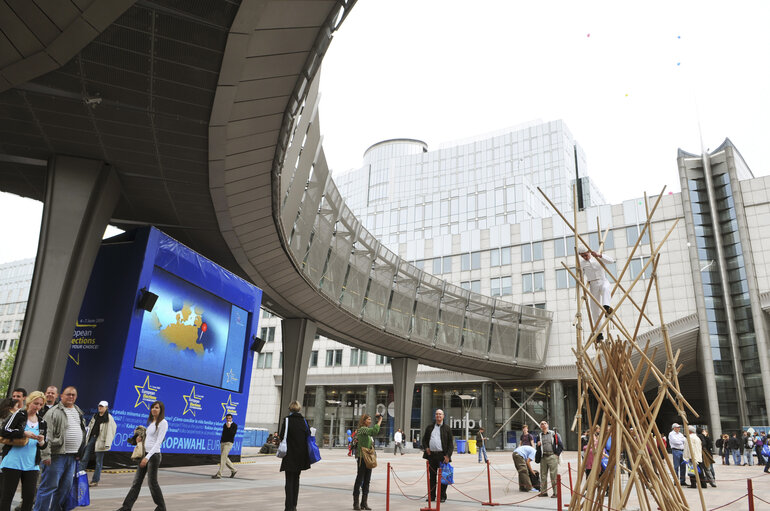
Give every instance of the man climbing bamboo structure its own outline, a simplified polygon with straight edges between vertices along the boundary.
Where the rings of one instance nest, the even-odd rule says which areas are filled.
[[[609,256],[590,250],[585,250],[579,253],[582,259],[580,262],[581,269],[586,279],[589,283],[589,288],[592,295],[602,304],[603,310],[593,301],[589,300],[591,315],[591,321],[594,325],[598,325],[602,317],[602,313],[606,312],[608,316],[613,310],[610,305],[611,295],[611,287],[606,277],[605,271],[602,266],[597,260],[600,259],[605,263],[615,263],[614,259]],[[596,338],[598,342],[603,340],[603,334],[599,333]]]

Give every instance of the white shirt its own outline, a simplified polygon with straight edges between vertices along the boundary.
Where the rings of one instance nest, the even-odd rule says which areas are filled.
[[[397,431],[394,435],[394,442],[397,443],[401,443],[403,439],[402,434],[401,432]]]
[[[436,423],[433,428],[429,442],[429,449],[433,452],[443,452],[441,437],[441,425]]]
[[[536,453],[536,449],[531,446],[526,445],[524,446],[520,446],[513,451],[521,456],[525,459],[529,459],[533,461],[535,460]]]
[[[82,443],[83,439],[79,414],[73,405],[73,407],[64,407],[64,411],[67,418],[67,424],[65,432],[64,445],[64,450],[66,454],[72,454],[78,452]]]
[[[593,256],[587,261],[581,258],[580,263],[581,269],[587,281],[606,280],[606,274],[600,263]],[[613,263],[616,261],[608,255],[601,254],[602,261],[608,263]]]
[[[164,419],[156,426],[154,422],[147,426],[146,433],[145,444],[146,454],[145,458],[149,460],[152,455],[156,453],[161,453],[160,449],[165,437],[168,427],[168,422]]]
[[[686,442],[686,440],[683,434],[674,430],[669,433],[669,446],[673,449],[683,450]]]

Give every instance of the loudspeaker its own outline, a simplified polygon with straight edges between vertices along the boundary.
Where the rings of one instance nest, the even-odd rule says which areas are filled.
[[[158,295],[149,291],[144,287],[140,292],[140,296],[137,304],[138,308],[142,309],[149,312],[153,310],[155,304],[158,298]]]
[[[252,343],[250,347],[251,350],[259,354],[264,347],[266,342],[265,340],[255,336]]]

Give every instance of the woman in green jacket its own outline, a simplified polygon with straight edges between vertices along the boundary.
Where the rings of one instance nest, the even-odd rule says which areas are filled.
[[[373,436],[379,434],[382,416],[377,415],[377,424],[372,427],[372,417],[368,414],[363,414],[359,421],[359,426],[356,433],[357,446],[356,453],[356,458],[358,466],[356,479],[354,485],[353,493],[354,501],[353,509],[357,511],[362,510],[372,510],[368,505],[368,497],[370,481],[372,469],[367,468],[361,453],[362,447],[369,448],[373,447]],[[359,507],[359,491],[361,494],[361,501]]]

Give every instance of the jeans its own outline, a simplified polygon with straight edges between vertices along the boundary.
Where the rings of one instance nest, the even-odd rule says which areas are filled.
[[[94,473],[92,477],[92,482],[97,483],[100,481],[100,476],[103,465],[104,452],[96,452],[95,449],[96,437],[91,437],[85,448],[83,456],[80,462],[80,466],[79,470],[86,470],[88,464],[90,460],[91,455],[94,454],[95,462],[95,466]]]
[[[292,511],[296,509],[297,505],[300,482],[300,476],[301,472],[298,470],[296,471],[285,471],[285,511]]]
[[[483,453],[483,458],[485,463],[488,459],[485,445],[481,445],[480,448],[477,444],[478,456],[478,460],[480,464],[482,460],[482,455]]]
[[[357,458],[357,473],[353,490],[353,496],[356,497],[360,494],[364,496],[368,496],[372,469],[366,467],[363,457]]]
[[[76,454],[53,454],[51,457],[51,464],[44,470],[43,470],[36,496],[34,507],[34,511],[60,511],[70,491],[77,466]]]
[[[679,480],[682,485],[686,484],[686,479],[687,475],[686,468],[686,464],[683,463],[683,451],[678,449],[672,449],[674,473],[679,475]]]
[[[21,511],[29,511],[32,509],[39,472],[38,470],[26,471],[4,468],[3,473],[2,498],[0,498],[0,511],[10,511],[14,495],[18,486],[20,479],[22,486],[22,500]]]
[[[753,466],[753,449],[748,449],[748,448],[744,451],[744,455],[746,459],[746,463],[750,466]]]
[[[733,460],[735,465],[741,465],[741,453],[740,449],[734,449],[732,450]]]
[[[135,475],[132,485],[119,511],[130,511],[138,497],[140,492],[142,483],[147,474],[148,484],[153,501],[156,505],[156,511],[165,511],[166,509],[163,495],[157,479],[159,465],[162,457],[160,453],[153,454],[145,467],[138,466]]]
[[[400,450],[402,455],[404,454],[403,443],[404,442],[395,442],[394,447],[394,456]]]

